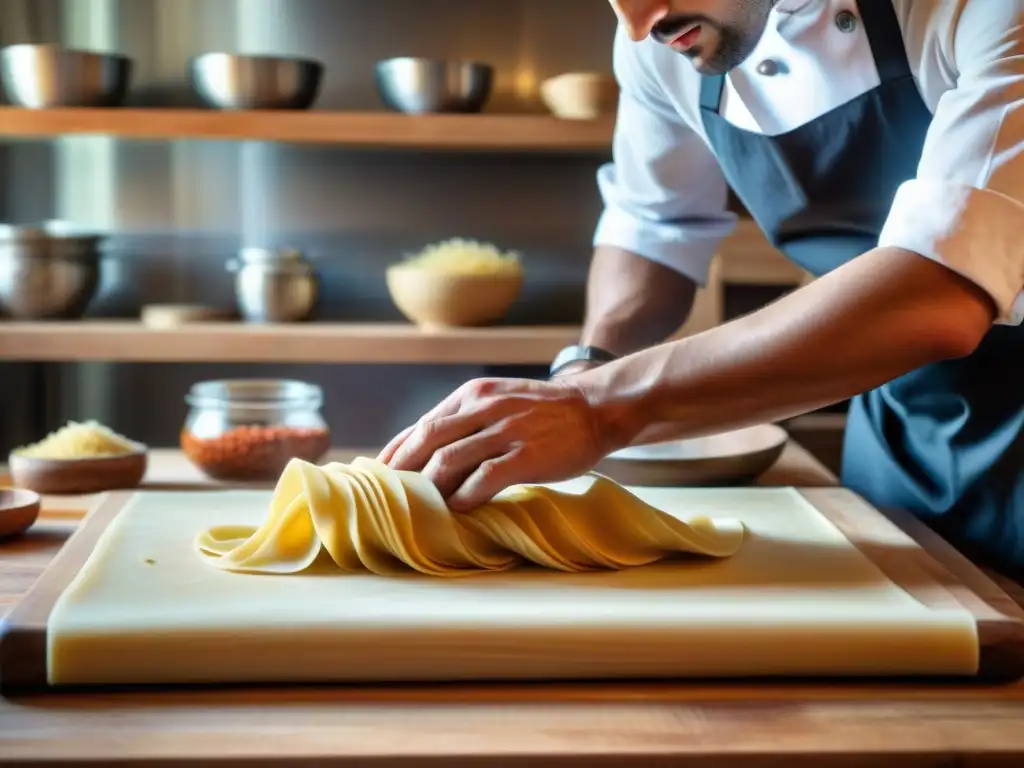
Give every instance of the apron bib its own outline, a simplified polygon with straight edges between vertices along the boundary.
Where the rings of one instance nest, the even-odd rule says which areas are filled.
[[[995,326],[972,355],[923,367],[851,400],[844,443],[842,482],[877,506],[909,509],[972,558],[1015,575],[1024,573],[1024,377],[1024,327]],[[899,185],[914,177],[932,117],[915,84],[892,2],[860,0],[857,4],[880,78],[879,86],[798,128],[776,136],[767,136],[733,126],[718,113],[726,76],[703,77],[700,112],[710,144],[730,185],[772,244],[808,272],[820,276],[875,247]]]

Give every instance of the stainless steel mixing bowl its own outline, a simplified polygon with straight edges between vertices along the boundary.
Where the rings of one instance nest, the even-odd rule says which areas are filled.
[[[0,74],[5,92],[12,103],[19,106],[37,109],[55,107],[113,107],[123,105],[128,93],[132,71],[132,60],[121,55],[64,48],[58,45],[18,44],[0,49]]]
[[[399,57],[378,62],[375,69],[377,88],[384,103],[394,110],[411,114],[450,112],[472,113],[481,111],[491,94],[494,72],[493,67],[483,63],[407,57]]]
[[[0,226],[0,314],[19,319],[62,319],[82,317],[99,286],[101,237],[91,234],[77,233],[57,223],[36,227]]]
[[[227,110],[264,109],[308,109],[316,102],[323,76],[324,66],[316,60],[291,57],[255,56],[214,52],[200,55],[189,60],[189,75],[192,86],[199,97],[210,107]]]

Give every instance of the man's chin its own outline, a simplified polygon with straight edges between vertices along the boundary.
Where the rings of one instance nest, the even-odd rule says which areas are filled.
[[[727,73],[731,67],[723,66],[725,63],[712,56],[711,58],[705,58],[703,53],[688,52],[683,54],[690,62],[697,73],[704,76],[712,76],[721,75]]]
[[[703,76],[714,76],[726,74],[731,68],[722,66],[714,61],[706,62],[702,59],[698,57],[689,60],[697,73]]]
[[[748,58],[749,54],[740,57],[734,56],[719,56],[717,50],[712,52],[710,56],[705,56],[703,51],[698,52],[694,51],[681,54],[687,58],[698,74],[705,76],[712,76],[723,75],[738,67]]]

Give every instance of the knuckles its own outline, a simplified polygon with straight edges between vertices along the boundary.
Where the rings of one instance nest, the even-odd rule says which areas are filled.
[[[434,474],[439,478],[448,476],[457,470],[458,456],[458,449],[451,446],[447,446],[436,451],[431,459],[431,463]]]
[[[475,399],[483,399],[490,398],[498,392],[500,384],[499,379],[487,378],[473,379],[465,385],[466,390],[466,394]]]
[[[438,431],[438,421],[429,419],[419,422],[413,432],[412,437],[416,439],[419,444],[430,440]]]

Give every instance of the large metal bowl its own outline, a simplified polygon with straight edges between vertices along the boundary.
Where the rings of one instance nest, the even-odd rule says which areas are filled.
[[[323,77],[324,66],[316,60],[290,57],[243,55],[214,52],[194,57],[189,62],[189,76],[193,89],[207,106],[225,110],[268,109],[281,110],[310,108],[316,102]]]
[[[473,113],[481,111],[491,94],[494,72],[493,67],[484,63],[465,61],[450,61],[423,58],[399,57],[378,62],[375,68],[375,79],[381,99],[389,107],[397,111],[412,114],[447,112]]]
[[[132,71],[132,60],[122,55],[70,49],[57,45],[18,44],[0,49],[0,78],[8,98],[15,105],[36,109],[56,107],[114,107],[122,105],[127,97]]]
[[[96,293],[99,285],[101,236],[77,232],[58,222],[35,227],[0,226],[0,314],[20,320],[63,319],[82,317]]]

